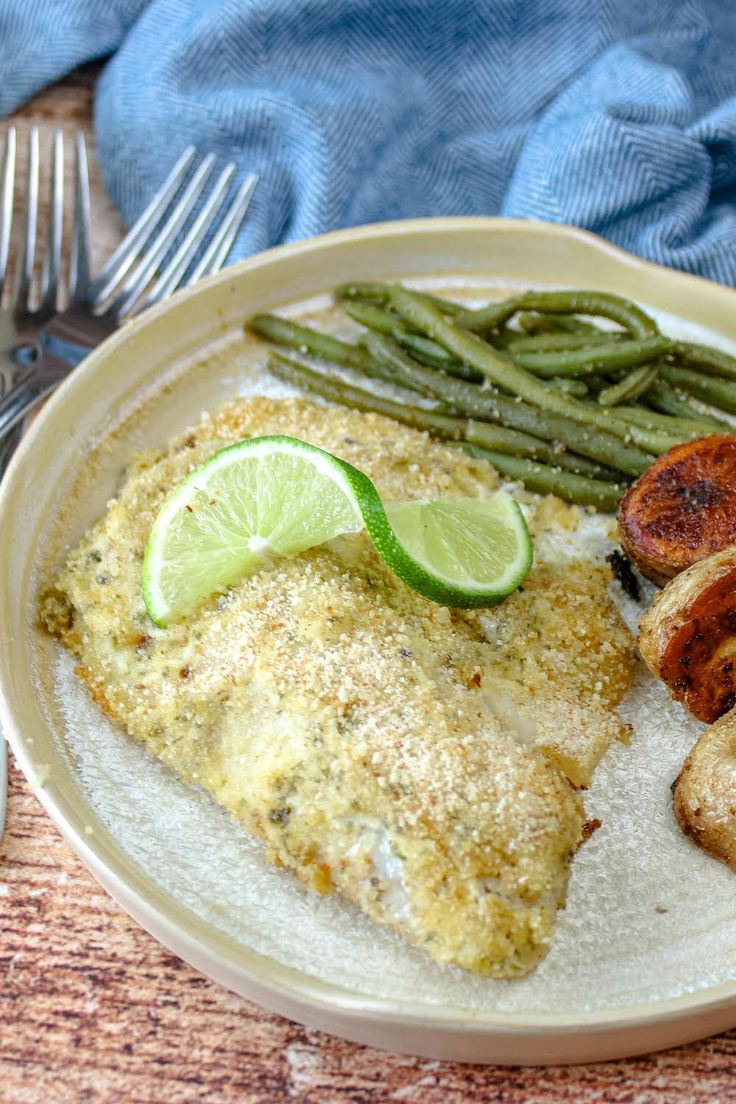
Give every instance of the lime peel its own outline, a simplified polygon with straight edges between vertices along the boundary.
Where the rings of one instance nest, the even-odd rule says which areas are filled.
[[[265,555],[291,556],[345,533],[356,532],[365,527],[379,555],[399,578],[424,597],[443,605],[462,608],[490,607],[517,588],[532,565],[532,543],[519,505],[504,491],[487,498],[443,498],[430,501],[383,504],[371,480],[355,467],[317,447],[288,436],[267,436],[245,440],[219,451],[192,472],[166,498],[154,522],[145,553],[142,584],[145,606],[153,622],[162,627],[191,611],[202,600],[229,587],[262,564]]]

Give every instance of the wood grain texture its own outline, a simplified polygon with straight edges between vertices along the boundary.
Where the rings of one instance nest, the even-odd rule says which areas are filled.
[[[0,849],[0,1103],[5,1104],[195,1104],[342,1104],[559,1104],[564,1100],[581,1104],[723,1104],[736,1098],[736,1032],[674,1051],[637,1060],[569,1068],[517,1069],[457,1065],[391,1055],[312,1032],[264,1011],[215,985],[162,948],[120,910],[69,851],[16,769],[12,766],[8,827]],[[90,104],[96,70],[90,67],[38,97],[15,116],[19,125],[60,125],[69,134],[80,125],[90,134]],[[92,181],[97,262],[112,249],[122,229],[94,168]]]

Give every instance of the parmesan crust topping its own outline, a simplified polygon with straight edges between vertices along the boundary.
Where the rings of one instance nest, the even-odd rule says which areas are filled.
[[[301,401],[258,398],[231,402],[173,441],[168,450],[135,455],[116,499],[48,583],[41,597],[41,620],[79,658],[77,673],[105,713],[189,783],[201,785],[267,847],[267,856],[319,892],[339,891],[374,919],[391,926],[438,961],[499,978],[527,972],[549,948],[556,909],[564,902],[570,858],[585,836],[585,815],[578,787],[586,785],[609,742],[628,733],[613,711],[628,687],[634,667],[632,641],[607,595],[608,572],[581,560],[537,563],[521,589],[492,611],[457,611],[434,605],[405,586],[384,565],[364,533],[346,536],[289,560],[278,560],[206,603],[193,616],[162,631],[150,623],[141,598],[140,573],[148,533],[164,496],[195,466],[228,443],[263,434],[290,434],[326,449],[366,472],[385,500],[457,495],[488,496],[499,484],[492,468],[384,418]],[[531,531],[573,529],[580,516],[575,508],[519,492],[529,511]]]

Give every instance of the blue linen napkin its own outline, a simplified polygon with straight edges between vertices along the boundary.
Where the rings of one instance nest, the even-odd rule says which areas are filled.
[[[109,55],[95,99],[99,155],[108,188],[128,223],[139,213],[183,147],[191,142],[237,160],[243,174],[256,169],[262,180],[236,246],[235,256],[343,226],[399,217],[496,213],[582,225],[645,257],[736,285],[736,2],[730,0],[222,0],[3,0],[0,4],[0,116],[79,63]]]

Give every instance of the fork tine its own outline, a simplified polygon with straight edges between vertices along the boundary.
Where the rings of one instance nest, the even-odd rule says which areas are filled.
[[[41,316],[49,316],[55,312],[57,304],[61,259],[63,212],[63,198],[64,156],[62,132],[57,129],[54,134],[52,156],[52,163],[49,190],[49,213],[47,231],[46,251],[44,256],[42,276],[42,300],[38,310]]]
[[[90,283],[90,251],[91,223],[88,166],[85,140],[82,131],[77,131],[75,143],[75,183],[69,282],[69,302],[74,303],[82,300],[87,294]]]
[[[231,162],[222,171],[206,203],[193,223],[175,254],[159,278],[142,304],[136,308],[136,313],[164,298],[178,287],[185,273],[198,251],[210,227],[225,201],[230,183],[236,170],[235,164]]]
[[[14,189],[16,154],[16,134],[15,127],[10,127],[6,135],[4,156],[2,170],[2,189],[0,193],[0,300],[2,300],[5,283],[13,216]]]
[[[243,182],[212,241],[186,281],[187,287],[202,277],[219,271],[227,257],[239,229],[246,214],[259,179],[257,174],[251,172]]]
[[[21,257],[16,289],[15,302],[16,310],[24,311],[28,310],[35,257],[35,250],[38,210],[39,164],[39,130],[34,126],[29,133],[28,140],[26,198],[23,237],[21,248]]]
[[[161,261],[169,250],[196,203],[215,164],[215,154],[209,154],[203,160],[195,172],[166,222],[154,241],[144,254],[138,265],[108,309],[114,318],[120,319],[131,309],[146,287]]]
[[[89,300],[98,303],[108,298],[114,289],[127,273],[136,260],[143,243],[150,237],[180,186],[196,155],[195,146],[189,146],[183,153],[151,201],[100,272],[89,290]]]

